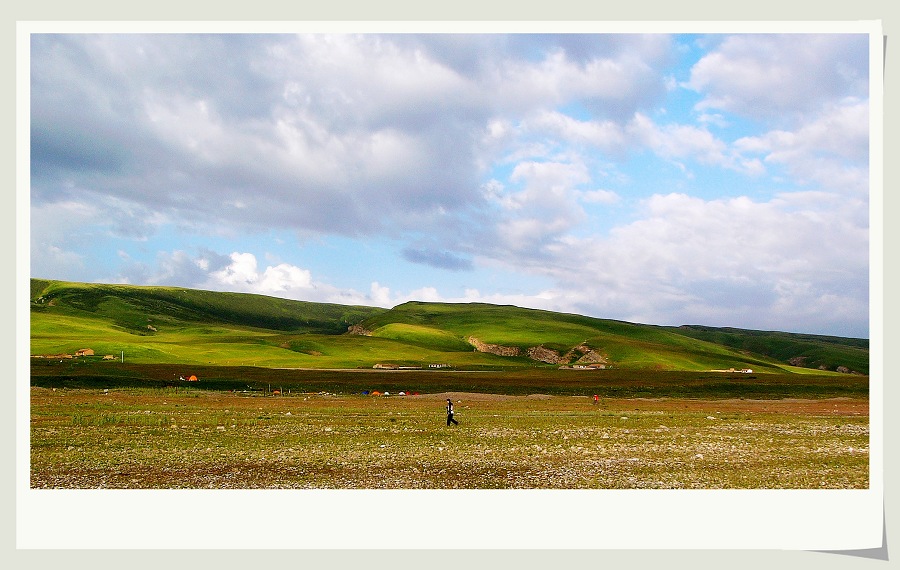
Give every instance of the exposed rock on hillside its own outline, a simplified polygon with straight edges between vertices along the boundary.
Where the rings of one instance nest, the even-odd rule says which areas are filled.
[[[474,337],[470,337],[466,340],[474,346],[476,350],[480,352],[494,354],[500,356],[518,356],[522,353],[519,348],[494,344],[485,343]]]
[[[536,346],[534,347],[530,347],[526,352],[530,359],[552,364],[558,364],[566,360],[555,351],[541,346]]]
[[[574,363],[581,364],[608,364],[607,358],[600,353],[585,344],[580,345],[575,347],[566,354],[564,358],[565,362],[570,363],[574,360]]]
[[[528,348],[523,352],[519,347],[505,346],[496,344],[486,343],[475,337],[470,337],[466,340],[480,352],[493,354],[506,357],[525,356],[533,360],[550,364],[566,364],[574,361],[580,364],[605,364],[609,361],[600,353],[584,344],[575,347],[563,355],[556,351],[545,347],[541,345]]]
[[[355,335],[368,336],[372,336],[372,331],[369,330],[360,325],[351,325],[348,329],[348,334]]]

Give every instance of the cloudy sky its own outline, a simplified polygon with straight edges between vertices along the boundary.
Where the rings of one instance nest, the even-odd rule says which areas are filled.
[[[697,324],[869,337],[869,55],[867,34],[477,34],[473,33],[149,34],[34,34],[30,37],[31,276],[74,281],[163,285],[258,293],[294,299],[390,307],[408,300],[504,303],[661,325]]]

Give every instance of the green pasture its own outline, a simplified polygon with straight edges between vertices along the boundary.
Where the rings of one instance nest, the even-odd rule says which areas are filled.
[[[695,371],[748,368],[760,373],[794,372],[807,369],[833,371],[840,367],[864,374],[868,369],[868,342],[863,340],[701,327],[661,327],[530,309],[485,304],[405,303],[392,309],[312,303],[254,295],[173,288],[71,283],[33,279],[31,306],[31,355],[70,354],[81,348],[92,348],[97,355],[110,354],[137,363],[169,363],[318,368],[370,368],[377,363],[426,367],[430,364],[445,364],[465,369],[555,367],[524,357],[527,348],[540,346],[564,354],[584,344],[605,357],[609,368]],[[491,344],[519,348],[523,357],[502,357],[475,352],[469,337]],[[367,331],[366,335],[347,334],[350,327],[358,325]]]
[[[572,322],[564,315],[543,311],[507,306],[499,306],[475,303],[471,304],[453,304],[409,302],[394,308],[390,312],[377,315],[363,322],[363,326],[375,328],[395,323],[427,327],[454,335],[461,340],[473,336],[486,343],[513,346],[524,349],[533,346],[542,345],[551,349],[564,351],[583,342],[597,334],[597,329],[589,324],[590,320]]]
[[[111,354],[119,358],[124,350],[126,360],[138,363],[172,363],[324,368],[370,368],[377,363],[418,366],[440,363],[470,368],[524,366],[546,366],[523,357],[507,358],[475,352],[472,346],[447,331],[421,325],[391,324],[376,329],[372,336],[293,333],[223,324],[219,325],[185,323],[166,325],[157,322],[155,331],[137,334],[121,328],[113,322],[76,314],[51,315],[36,311],[31,317],[31,353],[38,355],[72,353],[82,348],[92,348],[97,355]],[[611,360],[624,367],[690,370],[751,366],[760,371],[776,372],[784,370],[783,365],[745,357],[738,358],[727,349],[687,338],[679,345],[641,342],[607,335],[595,335],[588,343],[604,347]]]

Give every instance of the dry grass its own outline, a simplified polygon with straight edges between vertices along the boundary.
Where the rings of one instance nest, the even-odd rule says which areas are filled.
[[[610,488],[868,488],[868,399],[778,400],[602,400],[599,406],[586,397],[497,396],[463,393],[381,397],[323,394],[294,394],[278,397],[239,393],[164,389],[80,390],[31,388],[31,484],[32,488],[404,488]],[[446,396],[454,399],[460,425],[448,429],[442,409]]]

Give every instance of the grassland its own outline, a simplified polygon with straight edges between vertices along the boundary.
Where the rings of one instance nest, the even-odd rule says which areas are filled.
[[[386,310],[171,288],[96,285],[32,280],[31,354],[60,355],[91,347],[96,356],[31,358],[30,486],[37,488],[606,488],[866,488],[868,484],[868,341],[702,327],[660,327],[495,305],[410,303]],[[605,370],[569,370],[527,356],[536,347],[572,361],[585,353],[603,360]],[[446,396],[455,400],[461,426],[444,426],[443,403]],[[372,370],[377,362],[422,368],[393,371]],[[475,350],[483,344],[501,348],[512,357]],[[429,363],[449,364],[449,369],[429,370]],[[752,367],[753,373],[717,372]]]
[[[720,369],[750,369],[761,373],[850,371],[868,373],[868,344],[867,340],[696,327],[661,327],[507,306],[475,304],[406,303],[391,309],[302,302],[254,295],[214,292],[177,288],[73,283],[32,279],[31,308],[31,354],[38,355],[70,354],[82,348],[144,364],[170,363],[331,369],[338,368],[370,368],[377,363],[424,367],[439,362],[461,370],[551,367],[574,362],[586,349],[607,367],[637,370],[705,371]],[[477,342],[504,348],[516,356],[503,356],[474,350]],[[526,355],[534,347],[559,358],[541,362]],[[351,328],[364,334],[347,334]]]
[[[603,399],[597,406],[586,396],[505,396],[457,392],[385,397],[345,394],[292,392],[281,396],[172,387],[103,389],[31,388],[31,486],[35,488],[338,488],[346,489],[533,488],[799,489],[868,487],[868,408],[866,399],[829,398],[816,400],[684,399]],[[460,426],[446,427],[443,412],[444,397],[455,400]]]

